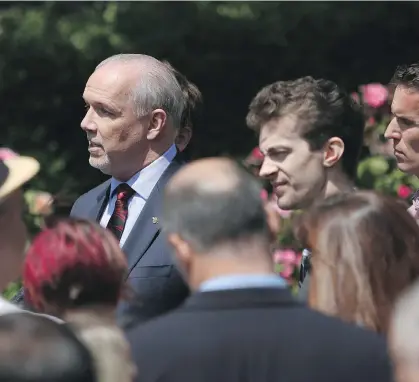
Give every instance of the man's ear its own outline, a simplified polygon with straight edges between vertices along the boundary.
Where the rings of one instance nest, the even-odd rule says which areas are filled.
[[[334,166],[338,163],[342,156],[344,152],[344,143],[341,138],[333,137],[328,140],[324,146],[323,151],[323,165],[329,168]]]
[[[153,140],[157,138],[162,132],[166,125],[167,117],[167,115],[165,111],[161,109],[155,109],[151,114],[148,128],[147,133],[147,139],[149,140]]]
[[[186,264],[190,262],[191,256],[192,251],[190,245],[186,241],[182,239],[180,235],[172,233],[171,233],[167,235],[168,242],[172,245],[175,250],[176,255],[181,262]]]

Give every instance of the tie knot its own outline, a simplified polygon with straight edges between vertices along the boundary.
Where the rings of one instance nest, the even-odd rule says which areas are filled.
[[[125,201],[129,199],[133,195],[135,191],[127,184],[126,183],[122,183],[118,185],[115,191],[117,196],[117,200]]]

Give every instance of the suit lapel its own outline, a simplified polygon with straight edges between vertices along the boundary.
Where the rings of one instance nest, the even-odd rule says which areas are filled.
[[[96,197],[96,203],[93,204],[92,208],[91,208],[88,213],[88,217],[92,220],[96,220],[94,221],[99,222],[102,215],[105,209],[109,199],[110,184],[110,180],[108,180],[108,181],[104,183],[103,187],[98,193]]]
[[[122,248],[126,254],[128,259],[128,275],[136,265],[159,234],[161,229],[160,222],[161,218],[163,195],[164,189],[166,184],[172,175],[180,168],[182,164],[176,156],[174,159],[160,178],[149,197],[140,215],[134,225],[127,239]]]

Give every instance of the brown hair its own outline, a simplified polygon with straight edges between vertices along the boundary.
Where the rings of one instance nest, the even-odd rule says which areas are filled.
[[[202,102],[202,95],[198,87],[187,79],[186,76],[181,73],[176,69],[167,61],[163,61],[163,64],[172,72],[179,84],[183,93],[184,97],[186,101],[186,105],[181,118],[181,122],[180,127],[183,128],[187,127],[192,128],[192,116],[198,106],[200,106]]]
[[[398,202],[392,197],[380,195],[374,192],[356,192],[348,194],[340,194],[326,199],[301,216],[296,225],[296,236],[308,248],[312,251],[312,273],[310,281],[309,303],[311,307],[350,322],[361,324],[381,333],[387,333],[390,315],[396,299],[405,288],[411,285],[419,275],[419,228],[415,220],[409,215],[404,204]]]
[[[304,122],[303,126],[302,137],[309,143],[311,150],[320,150],[330,137],[339,137],[344,142],[345,148],[341,161],[343,170],[350,179],[355,178],[357,165],[362,145],[365,121],[362,110],[345,91],[332,81],[321,79],[315,79],[309,76],[290,81],[279,81],[266,86],[251,101],[246,119],[247,126],[253,130],[259,131],[262,125],[275,118],[280,118],[291,113],[297,116]]]
[[[413,89],[411,90],[419,91],[419,63],[417,62],[411,64],[398,66],[390,82],[390,88],[394,91],[397,86],[402,86],[408,89]]]

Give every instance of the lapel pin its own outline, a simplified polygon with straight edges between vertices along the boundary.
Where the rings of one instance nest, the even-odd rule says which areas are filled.
[[[152,222],[153,224],[157,224],[158,222],[158,218],[156,217],[152,217]]]

